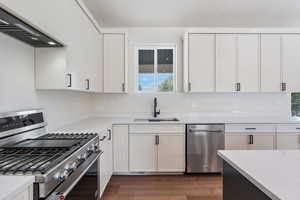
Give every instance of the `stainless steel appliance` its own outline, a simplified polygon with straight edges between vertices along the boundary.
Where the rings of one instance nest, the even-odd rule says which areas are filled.
[[[218,158],[217,153],[218,150],[224,149],[225,138],[224,140],[225,124],[187,124],[186,141],[186,173],[218,173],[222,172],[222,161]]]
[[[38,30],[26,22],[0,7],[0,32],[1,32],[21,41],[38,48],[45,47],[51,48],[52,47],[63,47],[64,45],[60,43],[56,40],[52,38],[48,35]]]
[[[84,200],[95,200],[99,197],[98,190],[99,186],[98,171],[93,169],[99,169],[98,164],[98,160],[102,152],[99,149],[99,136],[95,133],[63,133],[65,134],[46,133],[45,129],[46,123],[45,124],[42,110],[33,110],[31,111],[25,111],[0,114],[0,175],[21,175],[19,176],[31,175],[35,175],[34,192],[34,200],[62,200],[60,199],[74,200],[78,197],[75,193],[83,191],[80,187],[84,185]],[[86,181],[89,181],[89,188],[86,187]]]

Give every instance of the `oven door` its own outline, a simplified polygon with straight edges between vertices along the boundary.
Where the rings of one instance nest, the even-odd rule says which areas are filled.
[[[81,199],[90,200],[98,200],[100,195],[99,192],[100,185],[99,174],[99,157],[101,156],[101,152],[100,152],[90,157],[74,171],[68,179],[67,179],[51,194],[49,196],[46,200],[83,200]]]

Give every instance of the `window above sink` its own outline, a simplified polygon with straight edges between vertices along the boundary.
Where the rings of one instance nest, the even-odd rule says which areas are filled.
[[[138,47],[136,52],[137,62],[136,88],[137,92],[145,93],[150,92],[156,92],[163,93],[174,92],[176,87],[176,45],[151,45],[149,46],[142,46]]]

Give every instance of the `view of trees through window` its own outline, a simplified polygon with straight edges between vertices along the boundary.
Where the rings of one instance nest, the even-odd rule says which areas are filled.
[[[153,48],[145,49],[147,48],[142,48],[138,50],[138,59],[139,66],[138,73],[138,90],[146,92],[170,92],[174,91],[174,48]]]

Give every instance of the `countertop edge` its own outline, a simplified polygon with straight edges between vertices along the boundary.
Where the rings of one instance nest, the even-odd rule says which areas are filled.
[[[274,193],[269,190],[264,186],[256,180],[250,175],[245,171],[233,162],[225,155],[224,156],[223,151],[218,151],[218,156],[220,157],[241,174],[248,180],[263,192],[273,200],[282,200],[274,194]]]

